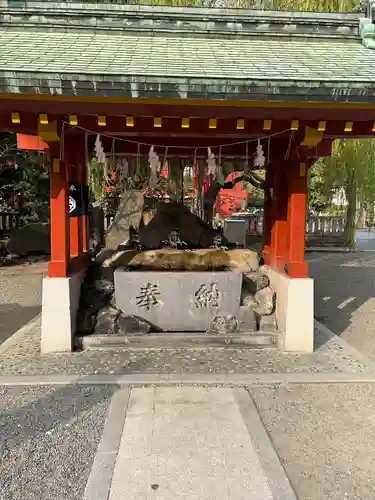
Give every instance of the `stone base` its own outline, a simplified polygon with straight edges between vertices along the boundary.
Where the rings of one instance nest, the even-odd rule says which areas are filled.
[[[76,325],[76,316],[79,304],[81,286],[85,272],[84,270],[66,278],[44,278],[43,283],[42,306],[41,341],[41,353],[48,353],[68,352],[72,351],[73,345],[73,341]]]
[[[268,268],[271,289],[276,292],[276,313],[277,323],[279,330],[279,347],[283,350],[287,351],[309,353],[313,352],[314,338],[314,297],[313,280],[309,278],[290,278],[285,274],[270,268]]]
[[[116,306],[127,314],[132,314],[147,320],[157,329],[165,331],[207,331],[214,316],[222,313],[231,314],[237,317],[239,311],[242,283],[242,273],[238,271],[196,272],[128,271],[124,269],[117,269],[114,274],[115,278],[115,292]]]
[[[227,344],[223,335],[211,335],[195,332],[161,332],[138,336],[110,335],[91,335],[75,338],[77,349],[90,350],[100,350],[123,349],[127,350],[170,349],[194,349],[203,347],[208,348],[238,347],[239,348],[276,348],[277,344],[277,334],[255,332],[250,334],[242,333],[230,336],[230,340]]]

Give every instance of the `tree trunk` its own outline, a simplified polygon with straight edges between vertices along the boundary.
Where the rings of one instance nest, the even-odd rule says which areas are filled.
[[[365,228],[366,213],[365,206],[363,199],[358,201],[357,206],[356,223],[356,227],[357,229],[361,229]]]
[[[346,221],[344,234],[346,246],[352,249],[356,248],[355,247],[355,236],[356,208],[357,194],[356,183],[354,175],[350,175],[349,181],[345,189],[346,193],[347,200],[346,217]]]

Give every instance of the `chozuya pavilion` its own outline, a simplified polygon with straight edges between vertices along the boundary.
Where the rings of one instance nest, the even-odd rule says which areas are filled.
[[[371,12],[342,14],[261,11],[240,9],[232,10],[101,4],[62,3],[0,0],[0,130],[38,136],[49,146],[51,170],[51,259],[43,289],[42,352],[71,349],[81,281],[88,261],[87,218],[84,212],[69,218],[68,181],[87,186],[86,160],[87,136],[82,130],[135,141],[116,143],[116,152],[130,152],[139,139],[144,143],[184,147],[191,156],[191,146],[204,148],[230,144],[222,155],[243,156],[246,140],[251,156],[259,138],[267,157],[264,244],[264,261],[270,268],[271,284],[277,295],[277,318],[282,337],[281,348],[292,351],[310,352],[313,348],[313,285],[304,256],[307,173],[317,158],[331,154],[332,141],[337,138],[371,137],[375,132],[375,38]]]

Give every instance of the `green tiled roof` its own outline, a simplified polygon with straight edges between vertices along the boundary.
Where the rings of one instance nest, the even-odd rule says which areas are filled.
[[[206,99],[274,100],[372,102],[375,94],[375,51],[363,46],[359,31],[361,14],[330,14],[286,13],[243,10],[156,8],[144,6],[124,6],[96,5],[94,9],[76,4],[55,4],[47,2],[47,6],[21,9],[0,8],[0,93],[44,93],[60,95],[116,95],[136,97],[162,97]]]
[[[375,82],[375,52],[367,49],[357,40],[287,39],[250,37],[243,39],[208,39],[197,37],[140,36],[124,34],[30,32],[4,31],[0,33],[0,72],[22,72],[133,76],[148,76],[240,80],[262,80],[273,81],[290,80],[303,82],[320,81],[339,82],[343,80],[351,82]]]

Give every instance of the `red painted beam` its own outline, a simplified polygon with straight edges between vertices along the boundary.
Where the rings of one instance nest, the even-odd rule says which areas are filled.
[[[307,107],[302,107],[297,102],[295,107],[268,102],[265,107],[257,106],[252,106],[247,102],[230,103],[223,101],[217,101],[217,105],[213,104],[207,105],[203,102],[198,105],[189,104],[182,100],[176,100],[176,104],[164,103],[149,103],[151,101],[122,103],[107,101],[84,102],[80,102],[79,97],[61,100],[57,96],[51,100],[34,99],[31,95],[29,99],[1,99],[1,109],[10,112],[21,112],[58,114],[99,115],[114,116],[118,115],[151,116],[180,116],[208,118],[214,117],[221,118],[273,119],[288,120],[294,119],[327,120],[375,121],[375,108],[370,108],[365,105],[334,107],[327,107],[323,105],[306,103]]]
[[[264,136],[270,134],[274,134],[285,130],[289,131],[291,126],[291,120],[284,120],[280,118],[272,121],[272,127],[270,131],[264,131],[264,120],[255,118],[245,120],[245,126],[243,130],[237,128],[237,119],[229,118],[217,119],[217,128],[209,129],[209,118],[190,118],[190,128],[181,128],[181,117],[163,117],[161,128],[155,127],[153,117],[134,116],[134,127],[126,127],[125,116],[106,116],[106,127],[98,126],[98,117],[94,115],[77,116],[79,126],[96,133],[106,133],[110,135],[119,135],[124,136],[138,134],[146,134],[157,137],[175,136],[224,137],[243,138]],[[323,137],[330,138],[344,137],[348,138],[364,136],[372,138],[375,134],[373,130],[375,121],[354,121],[352,132],[345,132],[346,120],[333,121],[326,120],[326,129]],[[20,112],[20,124],[13,124],[11,120],[11,113],[2,111],[0,115],[0,131],[9,131],[24,134],[38,135],[38,115],[33,113]],[[318,120],[299,120],[299,135],[304,136],[306,126],[317,129],[319,124]],[[69,114],[49,114],[49,120],[68,123]],[[64,128],[66,133],[80,133],[80,129],[65,124]]]

